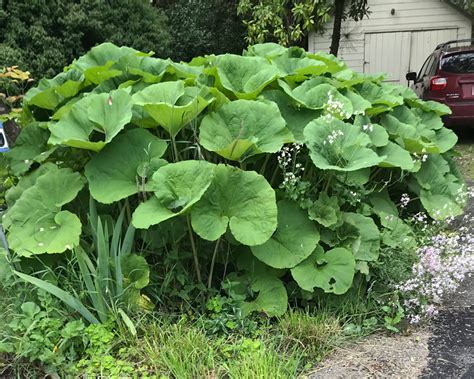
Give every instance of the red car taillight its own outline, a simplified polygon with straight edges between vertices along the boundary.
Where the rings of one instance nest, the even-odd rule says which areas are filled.
[[[434,91],[442,90],[446,88],[447,84],[447,79],[442,77],[434,77],[431,79],[430,88],[433,92]]]

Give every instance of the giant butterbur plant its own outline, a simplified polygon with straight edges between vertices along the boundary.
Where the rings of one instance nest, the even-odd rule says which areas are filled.
[[[105,43],[92,49],[51,80],[43,80],[25,96],[24,113],[25,124],[15,147],[7,155],[10,170],[19,180],[6,196],[8,210],[3,220],[11,249],[19,256],[76,252],[88,236],[87,219],[83,209],[90,196],[97,201],[103,221],[122,213],[137,230],[133,252],[144,255],[154,270],[161,270],[159,260],[173,253],[192,264],[188,275],[205,286],[223,289],[240,302],[244,312],[260,311],[272,316],[286,312],[288,288],[296,289],[307,298],[314,292],[344,294],[352,285],[354,275],[369,275],[370,262],[376,262],[381,245],[396,246],[413,243],[411,228],[403,220],[409,215],[424,209],[436,221],[460,214],[465,200],[464,185],[451,159],[457,136],[443,126],[441,117],[451,111],[440,103],[420,101],[411,89],[386,83],[381,76],[366,76],[351,71],[344,63],[325,53],[310,54],[299,48],[284,48],[275,44],[252,45],[242,56],[230,55],[198,57],[187,64],[158,59],[132,49]]]

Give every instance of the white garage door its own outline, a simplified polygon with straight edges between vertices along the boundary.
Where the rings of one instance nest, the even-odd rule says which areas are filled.
[[[457,39],[457,29],[445,29],[441,30],[415,31],[380,33],[373,33],[365,34],[364,67],[364,72],[371,74],[383,72],[388,74],[387,81],[398,83],[403,85],[407,84],[405,77],[406,73],[410,71],[419,71],[426,58],[430,55],[438,44],[450,40]]]

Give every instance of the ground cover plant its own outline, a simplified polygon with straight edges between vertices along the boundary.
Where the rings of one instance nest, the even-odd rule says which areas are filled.
[[[410,89],[385,83],[382,76],[365,76],[354,72],[333,56],[269,43],[250,47],[241,55],[199,56],[187,64],[160,59],[133,49],[105,43],[76,60],[54,79],[44,79],[24,97],[21,132],[13,149],[4,156],[14,185],[5,195],[7,209],[1,221],[8,238],[3,250],[4,266],[11,267],[10,277],[52,295],[85,324],[92,324],[87,356],[76,369],[95,370],[94,354],[94,344],[95,332],[106,338],[111,329],[93,329],[112,320],[133,339],[142,338],[133,315],[152,311],[167,315],[192,311],[208,314],[205,322],[191,323],[211,334],[232,335],[235,330],[247,330],[251,338],[244,346],[284,375],[301,370],[304,360],[288,341],[273,341],[271,345],[291,355],[287,368],[256,340],[262,321],[253,324],[252,317],[287,317],[278,327],[294,334],[309,347],[303,353],[315,360],[327,349],[305,339],[314,316],[286,314],[289,307],[312,309],[350,307],[350,300],[370,295],[377,286],[391,289],[391,296],[379,296],[385,326],[393,331],[404,316],[394,285],[408,279],[406,269],[417,263],[416,252],[420,242],[412,219],[421,213],[438,223],[462,213],[468,191],[453,161],[456,135],[444,127],[440,117],[450,112],[443,104],[420,101]],[[216,374],[244,377],[256,360],[244,354],[240,365],[218,362]],[[372,327],[375,318],[363,317],[345,325],[359,332]],[[114,359],[128,355],[116,349],[107,369],[116,366]],[[387,269],[393,261],[401,262],[399,271]],[[165,375],[182,377],[182,372],[170,372]],[[132,369],[123,361],[124,374]],[[205,369],[215,366],[208,360]]]

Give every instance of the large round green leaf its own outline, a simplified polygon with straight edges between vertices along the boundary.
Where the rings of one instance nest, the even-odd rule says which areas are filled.
[[[167,146],[166,142],[160,139],[143,129],[134,129],[116,137],[113,141],[95,156],[91,160],[85,167],[85,176],[87,177],[91,194],[97,201],[104,203],[111,203],[120,200],[143,190],[142,185],[147,179],[147,174],[150,174],[164,161],[160,159],[166,150]]]
[[[8,231],[8,241],[10,246],[17,254],[27,256],[34,254],[53,253],[60,253],[70,249],[79,244],[79,238],[81,231],[81,223],[77,216],[68,211],[61,211],[61,207],[73,200],[84,185],[84,180],[78,173],[74,173],[69,169],[59,169],[53,165],[48,165],[46,171],[37,177],[15,202],[4,217],[3,222]]]
[[[106,42],[92,48],[89,52],[78,59],[72,64],[73,67],[78,69],[84,71],[92,67],[99,66],[103,66],[118,61],[121,57],[132,54],[141,54],[137,50],[127,47],[120,47],[108,42]]]
[[[340,208],[336,197],[334,196],[329,197],[326,192],[321,192],[317,200],[312,203],[308,210],[308,215],[311,220],[315,220],[320,224],[328,228],[332,227],[334,225],[339,221],[340,215]]]
[[[130,74],[140,76],[145,83],[156,83],[160,82],[170,64],[170,61],[157,58],[153,58],[148,56],[141,56],[134,54],[122,56],[113,67]]]
[[[301,107],[299,105],[296,101],[285,93],[279,90],[269,90],[262,93],[264,98],[274,102],[278,105],[281,115],[285,119],[287,128],[291,131],[295,139],[295,141],[300,143],[304,141],[304,134],[303,136],[304,127],[311,121],[321,116],[322,112]]]
[[[73,97],[81,90],[84,85],[84,75],[80,72],[76,70],[69,70],[69,71],[61,73],[51,79],[42,79],[38,84],[38,86],[31,89],[27,92],[24,98],[25,104],[32,105],[49,110],[53,110],[66,99]]]
[[[254,311],[263,312],[270,317],[281,316],[286,312],[288,304],[288,295],[285,286],[281,280],[273,276],[267,275],[263,275],[260,277],[254,278],[254,279],[251,285],[251,290],[258,293],[256,299],[250,302],[244,302],[240,305],[244,314],[248,314]]]
[[[274,191],[264,177],[253,171],[244,171],[234,167],[221,164],[216,168],[216,174],[211,186],[199,202],[191,210],[193,229],[198,235],[207,240],[216,240],[225,233],[228,227],[237,241],[249,246],[254,246],[264,243],[271,237],[277,226],[277,209]]]
[[[284,200],[278,203],[278,227],[276,231],[268,241],[261,245],[251,247],[252,252],[259,260],[272,267],[281,269],[294,267],[309,256],[315,248],[319,240],[319,234],[318,230],[313,222],[309,220],[307,214],[297,204]]]
[[[21,129],[20,135],[18,137],[15,142],[15,147],[5,154],[9,162],[10,170],[12,174],[19,176],[28,171],[35,162],[41,162],[49,156],[50,152],[48,152],[47,143],[49,136],[48,130],[40,127],[37,123],[31,123]]]
[[[150,186],[155,192],[152,198],[138,206],[133,215],[132,222],[135,227],[144,229],[181,214],[185,212],[198,201],[199,201],[210,185],[214,176],[214,171],[216,166],[206,161],[200,161],[190,160],[169,164],[160,168],[153,176]]]
[[[354,171],[368,167],[376,166],[386,158],[385,156],[380,157],[371,149],[367,147],[371,142],[370,137],[362,131],[360,126],[349,124],[334,118],[329,119],[325,118],[320,118],[309,123],[304,130],[304,134],[310,153],[311,158],[315,166],[323,170]]]
[[[208,151],[213,151],[227,159],[235,160],[261,153],[273,153],[279,151],[284,144],[294,141],[293,136],[285,126],[285,121],[281,116],[277,105],[272,102],[267,102],[243,100],[237,100],[224,105],[216,112],[211,113],[203,118],[200,128],[200,142]]]
[[[151,85],[133,95],[133,103],[140,108],[155,120],[155,122],[169,132],[172,137],[176,136],[181,129],[195,118],[210,103],[215,99],[206,87],[185,87],[184,81],[172,81]]]
[[[431,155],[421,166],[420,170],[414,175],[421,189],[418,190],[421,202],[430,216],[437,220],[443,220],[449,217],[461,215],[466,201],[465,191],[463,191],[464,182],[456,176],[449,163],[442,155]]]
[[[404,170],[410,171],[414,169],[414,162],[409,152],[397,144],[392,142],[388,142],[388,144],[378,149],[377,151],[380,156],[385,156],[384,161],[379,164],[382,167],[398,167]]]
[[[66,145],[74,147],[98,151],[100,150],[118,134],[132,118],[132,105],[131,98],[127,91],[119,89],[108,94],[104,93],[98,94],[91,94],[76,102],[68,113],[63,116],[58,122],[54,123],[50,122],[48,126],[51,132],[50,143],[58,145]]]
[[[330,112],[340,118],[349,118],[353,113],[353,106],[351,100],[341,94],[333,85],[326,83],[324,77],[317,77],[306,81],[292,90],[286,83],[281,80],[278,81],[280,85],[286,93],[292,97],[301,104],[310,109],[318,110],[323,109],[331,110],[328,107],[332,102],[337,104],[338,110]]]
[[[343,294],[351,287],[355,271],[355,260],[352,254],[349,250],[342,248],[336,248],[326,252],[319,246],[310,257],[295,267],[291,269],[292,276],[301,288],[308,291],[313,291],[315,287],[322,288],[326,293]]]
[[[371,261],[376,261],[379,255],[380,245],[380,233],[378,228],[373,219],[370,217],[365,216],[359,213],[345,212],[343,215],[343,219],[345,223],[357,231],[358,236],[351,244],[352,251],[356,260]]]
[[[255,99],[260,92],[278,76],[278,69],[270,64],[266,59],[254,56],[240,56],[229,54],[225,54],[216,59],[218,77],[221,83],[224,88],[234,93],[237,98],[246,99]]]

